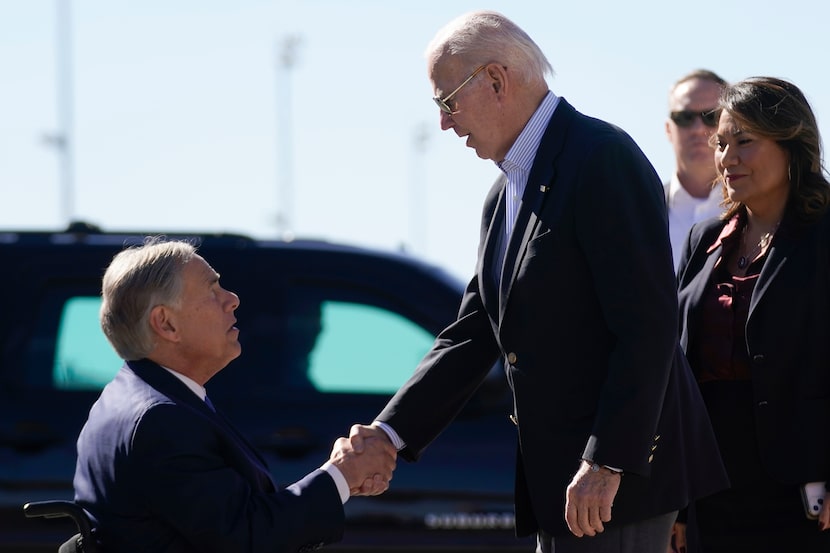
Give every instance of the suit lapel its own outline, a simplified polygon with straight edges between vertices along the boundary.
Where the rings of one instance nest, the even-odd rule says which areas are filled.
[[[702,299],[708,288],[715,265],[722,255],[723,246],[719,244],[712,252],[707,255],[704,261],[703,268],[695,276],[689,286],[689,297],[687,301],[688,305],[693,306],[688,316],[690,323],[684,326],[687,328],[697,328],[697,322],[699,318],[702,305]],[[689,340],[688,330],[684,330],[684,332],[680,339],[682,348],[688,352]],[[695,248],[706,249],[706,243],[700,244]]]
[[[214,411],[180,380],[157,364],[148,360],[126,362],[128,366],[136,375],[158,391],[177,402],[183,404],[200,412],[214,423],[222,427],[227,435],[236,443],[240,450],[245,452],[250,461],[262,474],[263,481],[268,483],[276,490],[276,485],[272,478],[265,461],[259,453],[235,427],[219,412]]]
[[[747,323],[751,320],[755,309],[784,265],[792,250],[800,240],[793,236],[801,231],[794,225],[786,225],[781,228],[774,238],[767,255],[766,259],[759,275],[758,280],[751,296]]]
[[[506,248],[505,259],[501,281],[500,293],[501,305],[505,305],[511,289],[523,260],[527,245],[536,234],[540,220],[538,215],[544,205],[545,201],[549,196],[550,185],[533,183],[529,180],[517,214],[517,218],[514,229]]]
[[[504,267],[501,280],[500,295],[499,326],[503,319],[511,291],[525,256],[527,245],[538,233],[541,214],[549,198],[558,192],[556,186],[556,168],[558,156],[564,146],[569,125],[576,115],[576,110],[561,97],[560,102],[553,114],[539,145],[517,215],[512,234],[506,248]],[[549,221],[545,227],[551,226]]]
[[[277,485],[273,480],[270,472],[264,459],[259,453],[225,416],[220,412],[212,413],[219,424],[225,428],[227,432],[231,434],[238,443],[240,448],[246,452],[252,463],[259,469],[260,477],[265,485],[263,487],[267,490],[269,484],[272,489],[277,490]]]
[[[499,262],[499,249],[502,243],[504,230],[504,222],[506,214],[506,209],[504,196],[505,192],[506,177],[502,174],[495,183],[496,187],[500,186],[500,190],[496,195],[495,204],[491,207],[492,215],[489,219],[489,226],[486,231],[486,236],[482,245],[483,250],[479,257],[482,265],[479,269],[482,300],[488,312],[493,313],[497,312],[497,301],[498,295],[497,290],[497,278],[501,270],[498,266]]]

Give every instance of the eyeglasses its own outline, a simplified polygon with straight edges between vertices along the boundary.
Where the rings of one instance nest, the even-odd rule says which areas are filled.
[[[669,114],[671,119],[678,127],[685,128],[691,127],[694,123],[695,119],[699,117],[705,126],[713,128],[717,126],[720,114],[720,110],[716,109],[699,112],[686,110],[678,111],[673,111]]]
[[[455,95],[485,67],[485,65],[480,66],[453,91],[443,98],[433,97],[433,99],[440,109],[445,113],[449,115],[456,113],[449,105],[447,102],[451,100],[454,95]]]

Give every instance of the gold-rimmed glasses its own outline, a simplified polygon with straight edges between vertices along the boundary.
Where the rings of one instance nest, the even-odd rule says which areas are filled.
[[[453,97],[485,67],[485,65],[481,65],[454,90],[443,98],[433,97],[433,99],[440,109],[445,113],[452,116],[455,113],[448,103]]]

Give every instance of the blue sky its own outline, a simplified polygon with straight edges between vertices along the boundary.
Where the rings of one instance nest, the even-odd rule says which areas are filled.
[[[403,247],[465,279],[474,268],[481,203],[498,170],[491,162],[481,160],[452,133],[441,133],[423,58],[424,47],[441,25],[469,10],[483,8],[500,10],[527,30],[547,54],[556,72],[549,85],[579,110],[618,124],[633,136],[665,180],[672,168],[671,150],[664,133],[667,88],[679,75],[704,66],[731,80],[762,74],[793,80],[811,100],[824,134],[830,133],[830,84],[825,59],[830,43],[826,29],[830,11],[823,3],[709,0],[683,4],[657,0],[554,2],[523,1],[447,2],[229,0],[0,0],[0,228],[59,228],[65,225],[60,155],[43,137],[63,132],[57,98],[72,98],[70,133],[73,168],[72,216],[109,228],[153,231],[198,230],[238,232],[268,238],[280,235],[279,213],[290,218],[295,235],[388,249]],[[60,92],[56,5],[66,1],[70,12],[71,96]],[[282,67],[278,57],[290,36],[298,40],[291,70]]]

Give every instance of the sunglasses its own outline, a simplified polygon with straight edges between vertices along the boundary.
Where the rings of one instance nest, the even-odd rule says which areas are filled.
[[[685,128],[691,127],[694,123],[695,119],[699,117],[705,126],[713,128],[717,126],[721,110],[715,109],[702,112],[691,111],[687,110],[677,111],[673,111],[669,114],[671,119],[678,127]]]
[[[469,82],[486,66],[483,65],[479,67],[468,77],[453,91],[443,98],[433,97],[433,99],[440,109],[445,113],[449,115],[456,113],[449,105],[448,102]]]

